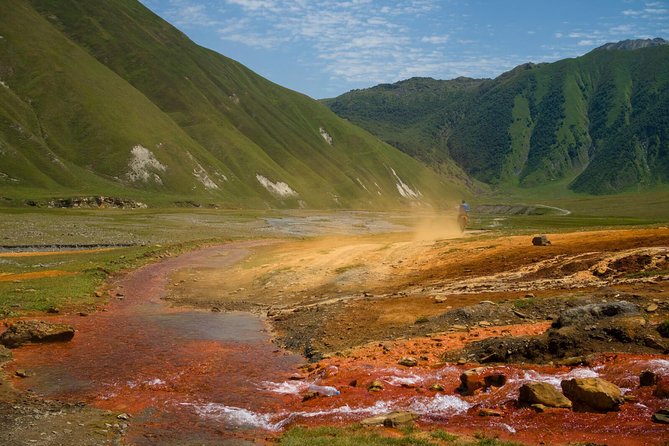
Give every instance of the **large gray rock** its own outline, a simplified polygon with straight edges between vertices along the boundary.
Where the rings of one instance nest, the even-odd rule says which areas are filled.
[[[536,404],[540,404],[547,407],[562,408],[572,408],[572,402],[567,398],[552,385],[547,383],[539,382],[523,384],[520,389],[519,398],[519,403],[529,405]]]
[[[25,344],[34,343],[59,342],[68,341],[73,338],[75,331],[72,326],[65,324],[53,324],[42,321],[18,321],[10,326],[7,330],[0,335],[0,344],[10,348],[15,348]]]
[[[612,383],[601,378],[574,378],[576,379],[562,380],[561,385],[564,395],[571,400],[575,408],[588,411],[605,412],[618,410],[620,406],[624,401],[620,388]]]

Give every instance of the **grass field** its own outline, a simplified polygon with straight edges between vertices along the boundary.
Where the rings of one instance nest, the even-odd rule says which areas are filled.
[[[92,309],[103,301],[94,292],[111,276],[125,270],[203,245],[238,239],[297,236],[332,232],[349,233],[405,229],[409,231],[428,215],[414,213],[401,213],[264,211],[227,211],[208,209],[177,209],[105,210],[6,208],[0,210],[0,246],[5,246],[0,251],[0,315],[16,315],[53,308],[75,311]],[[626,195],[607,198],[561,197],[551,200],[542,200],[536,195],[495,197],[491,198],[506,203],[539,203],[567,209],[573,213],[565,215],[549,211],[541,215],[473,215],[469,229],[484,231],[479,235],[578,231],[588,229],[616,227],[636,227],[666,225],[669,220],[669,193],[658,190],[656,194]],[[35,245],[34,251],[52,251],[55,245],[123,245],[109,249],[18,255],[8,248],[20,245]],[[382,221],[395,223],[395,227],[377,226]],[[447,215],[438,218],[448,219]]]

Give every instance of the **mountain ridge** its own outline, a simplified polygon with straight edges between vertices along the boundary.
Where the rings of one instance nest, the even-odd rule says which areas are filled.
[[[450,195],[460,195],[467,188],[457,181],[438,174],[399,151],[333,114],[327,107],[299,93],[283,88],[261,77],[239,63],[193,43],[187,37],[135,0],[112,0],[100,3],[77,0],[8,0],[0,6],[0,81],[0,187],[6,196],[116,195],[163,202],[191,200],[231,207],[385,208],[435,204]]]
[[[466,82],[430,80],[430,89],[416,89],[415,84],[427,85],[422,78],[412,78],[395,84],[354,91],[324,101],[332,110],[406,152],[431,163],[452,159],[470,175],[488,184],[518,186],[527,188],[570,179],[569,186],[574,191],[595,194],[607,194],[669,182],[669,47],[662,38],[621,43],[618,48],[596,49],[580,57],[549,63],[520,65],[494,79],[474,79]],[[393,118],[407,113],[423,117],[397,122]]]

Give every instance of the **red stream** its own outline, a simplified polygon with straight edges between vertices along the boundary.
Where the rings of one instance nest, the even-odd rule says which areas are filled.
[[[459,396],[455,390],[465,366],[441,365],[434,362],[411,368],[394,365],[398,359],[381,351],[376,356],[327,359],[304,380],[292,380],[304,359],[276,349],[259,317],[244,313],[222,313],[170,308],[159,299],[164,296],[170,272],[185,267],[228,265],[241,260],[256,241],[200,250],[134,271],[115,284],[114,293],[121,290],[123,299],[115,299],[106,310],[87,317],[63,316],[56,319],[74,325],[78,332],[70,343],[26,346],[15,350],[12,370],[25,369],[34,376],[15,382],[17,387],[60,400],[85,402],[99,408],[129,413],[133,416],[127,441],[132,444],[172,444],[215,441],[229,437],[262,439],[290,424],[345,424],[392,410],[407,409],[419,412],[421,424],[454,432],[471,433],[480,431],[530,443],[560,444],[578,441],[625,445],[664,444],[669,438],[669,426],[651,423],[651,414],[668,403],[652,396],[652,388],[638,387],[639,372],[648,369],[669,375],[668,357],[608,355],[588,369],[511,366],[490,368],[505,374],[509,382],[499,389],[470,396]],[[546,380],[559,385],[560,379],[578,376],[601,376],[628,390],[638,401],[625,403],[620,411],[606,414],[580,413],[557,409],[543,413],[515,406],[519,387],[524,381]],[[342,394],[302,402],[302,396],[311,383],[337,387]],[[502,417],[479,417],[479,407],[503,409]],[[381,392],[367,392],[367,384],[377,378],[385,384]],[[442,393],[426,390],[437,381],[447,389]]]

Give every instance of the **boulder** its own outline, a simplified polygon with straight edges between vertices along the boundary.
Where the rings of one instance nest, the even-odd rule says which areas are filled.
[[[64,324],[53,324],[42,321],[18,321],[10,326],[7,330],[0,335],[0,344],[10,348],[15,348],[25,344],[32,343],[62,342],[71,340],[75,334],[75,330],[72,326]]]
[[[482,376],[483,368],[475,368],[466,371],[461,374],[460,378],[461,384],[457,390],[461,393],[465,395],[470,395],[474,394],[476,390],[480,389],[485,387],[484,377]]]
[[[572,402],[567,398],[552,385],[544,382],[534,382],[521,385],[519,396],[519,403],[532,406],[533,405],[539,405],[547,407],[562,408],[572,408]]]
[[[532,244],[535,246],[546,246],[551,245],[551,243],[547,236],[544,234],[538,236],[534,236],[532,240]]]
[[[564,395],[571,400],[575,407],[587,411],[605,412],[618,410],[620,405],[624,402],[620,388],[612,383],[601,378],[574,378],[576,379],[562,380],[561,385]]]
[[[388,427],[394,427],[409,423],[418,418],[418,415],[412,412],[400,411],[397,411],[364,419],[360,423],[367,426],[382,425]]]

